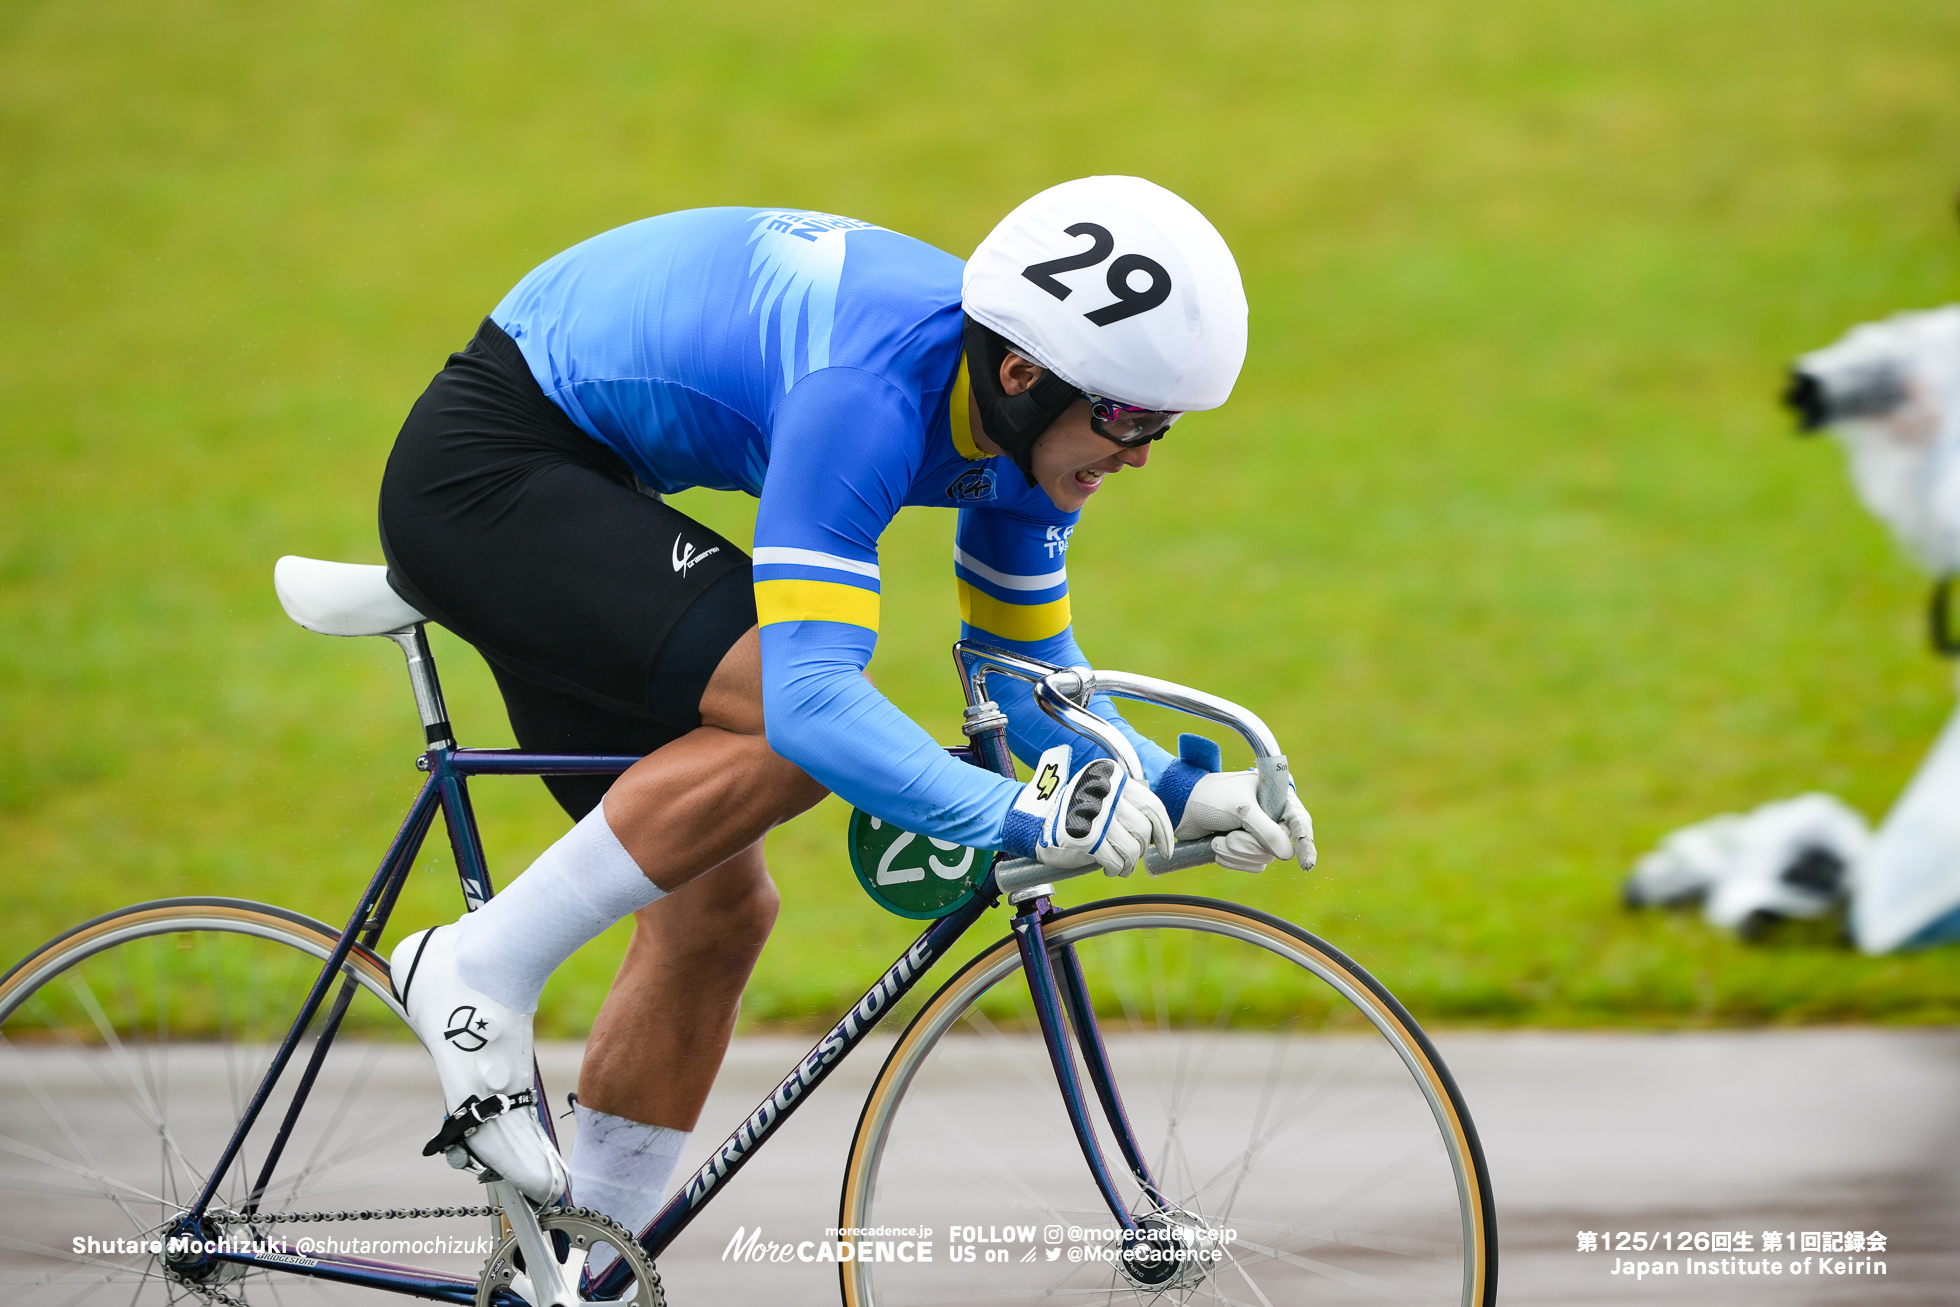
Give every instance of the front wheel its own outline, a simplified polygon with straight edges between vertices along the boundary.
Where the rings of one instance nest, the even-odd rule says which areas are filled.
[[[930,999],[896,1044],[867,1099],[847,1163],[839,1222],[869,1254],[839,1266],[848,1307],[1043,1302],[1449,1303],[1485,1307],[1496,1300],[1496,1230],[1485,1160],[1459,1091],[1431,1044],[1396,1000],[1351,960],[1309,933],[1258,911],[1198,898],[1153,896],[1096,903],[1050,916],[1043,926],[1052,957],[1074,950],[1127,1115],[1166,1204],[1153,1201],[1129,1174],[1092,1094],[1089,1108],[1132,1215],[1199,1230],[1217,1251],[1165,1284],[1139,1284],[1119,1257],[1121,1247],[1068,1122],[1011,937],[967,964]],[[930,1238],[930,1259],[884,1260],[878,1244]]]

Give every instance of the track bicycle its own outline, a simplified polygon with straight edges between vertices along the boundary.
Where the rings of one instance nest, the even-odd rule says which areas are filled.
[[[52,940],[0,978],[0,1179],[10,1212],[0,1235],[0,1302],[279,1306],[313,1289],[333,1303],[349,1288],[485,1307],[571,1307],[582,1302],[664,1303],[656,1261],[782,1124],[993,908],[1007,907],[1009,933],[954,970],[906,1023],[869,1092],[847,1155],[837,1228],[865,1236],[834,1248],[846,1307],[1049,1299],[1077,1303],[1494,1303],[1498,1237],[1487,1168],[1462,1096],[1430,1041],[1387,990],[1327,942],[1272,915],[1214,899],[1150,893],[1057,907],[1057,884],[1082,874],[1021,860],[931,858],[909,870],[883,857],[879,876],[965,869],[969,892],[925,929],[694,1171],[638,1237],[575,1205],[537,1209],[494,1173],[445,1171],[415,1153],[444,1110],[427,1058],[409,1037],[378,943],[417,854],[441,814],[466,907],[493,893],[467,787],[472,776],[618,774],[638,759],[461,748],[454,741],[421,617],[387,588],[384,568],[282,558],[275,579],[288,614],[312,631],[388,637],[403,649],[428,746],[415,763],[427,778],[344,928],[268,904],[221,898],[159,899],[100,916]],[[1014,776],[991,677],[1026,681],[1042,711],[1098,744],[1141,780],[1129,742],[1086,707],[1096,692],[1159,705],[1231,728],[1252,748],[1264,807],[1277,814],[1287,781],[1286,757],[1258,717],[1224,700],[1142,675],[1049,665],[965,641],[954,649],[966,700],[964,760]],[[1153,876],[1210,861],[1208,840],[1145,860]],[[344,1251],[356,1245],[434,1255],[415,1266]],[[879,1248],[892,1229],[917,1235],[909,1259]],[[621,1251],[601,1274],[588,1259],[600,1243]],[[555,1141],[541,1076],[533,1108]]]

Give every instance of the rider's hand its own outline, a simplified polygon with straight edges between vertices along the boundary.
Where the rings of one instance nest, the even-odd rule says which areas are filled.
[[[1277,822],[1263,811],[1257,800],[1258,778],[1255,771],[1221,772],[1218,745],[1202,736],[1182,735],[1179,739],[1179,756],[1158,784],[1158,793],[1177,816],[1176,837],[1187,839],[1212,835],[1213,855],[1222,866],[1250,872],[1263,871],[1274,859],[1297,857],[1303,870],[1311,870],[1316,858],[1311,817],[1289,785],[1287,801]]]
[[[1298,858],[1303,869],[1312,869],[1316,856],[1310,815],[1290,788],[1280,820],[1275,821],[1260,808],[1257,798],[1258,777],[1254,771],[1211,773],[1199,778],[1191,790],[1175,833],[1178,838],[1187,839],[1211,834],[1214,855],[1221,866],[1249,872],[1261,872],[1275,859]]]
[[[1030,853],[1043,864],[1061,869],[1079,869],[1099,864],[1108,876],[1127,876],[1153,841],[1167,854],[1174,843],[1170,818],[1161,801],[1145,787],[1132,783],[1118,765],[1101,758],[1070,775],[1072,751],[1066,744],[1045,751],[1007,816],[1006,847]]]
[[[1215,823],[1236,822],[1238,828],[1218,834],[1210,845],[1218,864],[1239,872],[1264,872],[1275,858],[1299,858],[1299,870],[1310,873],[1317,853],[1313,847],[1313,819],[1297,795],[1289,792],[1279,822],[1267,816],[1255,797],[1226,809],[1214,809],[1208,803],[1194,815],[1198,795],[1194,789],[1192,800],[1184,809],[1184,821],[1178,824],[1178,839],[1193,839],[1217,830]],[[1259,779],[1250,772],[1222,772],[1204,780],[1246,779],[1248,792],[1256,792]],[[1220,786],[1205,786],[1208,798],[1242,798]]]
[[[1099,863],[1107,877],[1128,877],[1153,840],[1166,855],[1175,844],[1170,819],[1161,801],[1143,785],[1131,781],[1118,764],[1103,757],[1083,766],[1064,786],[1037,845],[1036,856],[1042,863],[1060,868],[1077,868]]]

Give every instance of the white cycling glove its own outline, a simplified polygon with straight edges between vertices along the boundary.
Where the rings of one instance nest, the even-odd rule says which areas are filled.
[[[1285,807],[1277,822],[1260,808],[1257,797],[1258,779],[1256,771],[1220,772],[1217,745],[1198,736],[1180,736],[1180,760],[1159,784],[1179,814],[1174,834],[1183,840],[1213,834],[1212,847],[1216,860],[1224,867],[1250,872],[1262,872],[1273,860],[1297,857],[1302,870],[1310,870],[1317,859],[1311,817],[1290,787]]]
[[[1219,863],[1229,868],[1251,872],[1263,871],[1273,860],[1294,858],[1298,849],[1302,869],[1311,869],[1316,858],[1310,815],[1291,790],[1279,822],[1260,809],[1257,798],[1258,777],[1254,771],[1212,773],[1200,778],[1192,788],[1175,834],[1184,840],[1214,833],[1212,847]]]
[[[1128,876],[1153,842],[1167,854],[1174,844],[1173,826],[1161,800],[1147,788],[1130,780],[1119,765],[1107,759],[1096,759],[1063,781],[1073,757],[1070,746],[1059,746],[1044,753],[1009,814],[1010,827],[1036,819],[1039,831],[1032,831],[1034,856],[1043,864],[1061,869],[1077,869],[1099,864],[1107,876]]]

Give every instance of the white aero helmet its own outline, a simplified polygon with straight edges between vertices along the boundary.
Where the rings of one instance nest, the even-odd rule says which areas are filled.
[[[1142,409],[1179,412],[1216,408],[1226,401],[1243,366],[1247,341],[1247,305],[1237,265],[1220,234],[1193,206],[1167,189],[1135,176],[1091,176],[1043,190],[1010,212],[981,243],[965,266],[962,289],[965,313],[1074,388]]]

